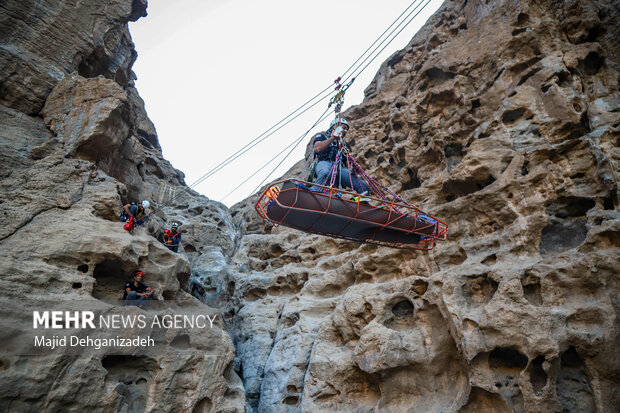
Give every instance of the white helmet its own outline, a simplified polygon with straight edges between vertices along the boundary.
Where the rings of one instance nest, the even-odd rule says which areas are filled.
[[[144,209],[145,207],[145,209],[150,207],[150,202],[146,200],[143,200],[141,203],[143,207]]]
[[[347,120],[343,118],[341,118],[339,123],[342,125],[345,125],[350,128],[350,126]],[[331,121],[330,126],[331,127],[333,127],[335,124],[336,123],[336,119],[335,119]]]

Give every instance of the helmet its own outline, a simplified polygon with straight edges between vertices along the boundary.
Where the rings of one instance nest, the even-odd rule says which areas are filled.
[[[350,128],[350,126],[347,120],[343,118],[341,118],[339,123],[345,125]],[[335,119],[330,123],[330,127],[333,127],[336,123],[336,119]]]
[[[178,224],[176,223],[172,223],[171,228],[178,228]]]
[[[146,200],[145,200],[141,202],[141,204],[145,209],[150,207],[150,202]]]

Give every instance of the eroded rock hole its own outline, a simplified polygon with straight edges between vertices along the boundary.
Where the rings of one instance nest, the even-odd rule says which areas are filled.
[[[540,280],[537,276],[527,271],[521,276],[521,282],[524,296],[529,303],[537,306],[542,304],[542,300]]]
[[[521,78],[517,84],[517,86],[519,86],[526,82],[526,81],[537,73],[540,69],[541,68],[537,68],[530,71],[523,76]]]
[[[181,289],[185,291],[189,291],[190,287],[189,285],[190,273],[183,273],[183,272],[177,274],[177,279],[179,283]]]
[[[547,213],[549,220],[547,226],[542,230],[539,248],[539,253],[545,254],[561,252],[581,245],[587,236],[586,215],[589,210],[595,206],[595,201],[589,198],[569,197],[563,197],[556,200],[547,207]]]
[[[162,298],[165,300],[174,300],[176,296],[176,292],[171,290],[164,290],[162,294]]]
[[[488,274],[484,274],[476,276],[469,276],[466,280],[462,287],[465,299],[469,304],[480,305],[486,304],[490,301],[497,290],[498,286],[497,282],[490,278]]]
[[[588,211],[596,205],[596,203],[593,199],[576,197],[561,197],[547,207],[547,214],[562,219],[580,217],[585,217]]]
[[[83,273],[87,273],[89,269],[89,266],[85,264],[83,264],[79,266],[78,265],[77,270]]]
[[[419,280],[415,280],[411,288],[411,292],[414,294],[420,295],[420,296],[425,294],[428,288],[428,282],[421,280],[417,279]]]
[[[192,411],[192,413],[210,413],[212,410],[213,405],[210,399],[211,398],[205,397],[198,402]]]
[[[594,52],[590,52],[582,62],[580,60],[579,67],[585,74],[589,75],[593,75],[597,74],[604,62],[604,57],[601,57],[598,53]]]
[[[94,298],[107,301],[112,301],[121,300],[123,296],[123,287],[125,283],[129,281],[129,273],[124,272],[120,262],[112,259],[106,259],[103,262],[96,264],[93,273],[93,278],[95,279],[95,283],[92,294]]]
[[[403,183],[402,188],[404,190],[408,190],[418,188],[421,186],[421,182],[418,177],[417,172],[417,171],[408,169],[409,175],[409,179],[407,182]]]
[[[529,166],[529,162],[526,160],[523,165],[521,169],[521,174],[522,176],[526,176],[529,172],[528,168]]]
[[[495,178],[489,174],[487,177],[483,177],[479,179],[472,178],[465,180],[449,180],[444,183],[442,190],[443,194],[448,194],[446,200],[449,202],[455,199],[455,198],[465,196],[479,191],[483,189],[494,182],[495,182]]]
[[[519,109],[510,110],[505,112],[502,117],[502,122],[507,125],[515,122],[523,116],[525,112],[525,108],[517,108]]]
[[[145,180],[145,167],[144,163],[140,163],[136,165],[136,166],[138,173],[142,179],[143,180]]]
[[[376,154],[372,149],[368,149],[364,154],[363,157],[367,159],[374,157]]]
[[[451,144],[447,145],[444,149],[444,154],[446,158],[447,166],[449,172],[451,170],[462,160],[463,156],[462,145],[457,143],[455,144]]]
[[[117,355],[106,355],[101,361],[102,367],[107,370],[108,374],[106,380],[111,379],[126,383],[130,383],[137,382],[141,379],[145,381],[149,378],[153,377],[155,371],[159,368],[156,360],[145,356]]]
[[[82,287],[82,283],[78,282],[74,283],[72,285],[73,290],[74,289],[80,289]]]
[[[288,396],[284,399],[283,399],[282,403],[286,405],[293,406],[297,405],[299,402],[299,397],[297,396]]]
[[[158,177],[161,179],[165,179],[165,174],[161,168],[159,166],[157,160],[154,159],[150,157],[145,158],[146,171],[149,175],[153,175]],[[147,144],[149,143],[148,141]]]
[[[401,299],[391,308],[392,316],[385,321],[384,325],[389,328],[398,331],[403,331],[408,330],[414,327],[414,305],[407,299]],[[365,321],[369,322],[372,318],[366,316]]]
[[[558,86],[562,87],[566,87],[570,85],[572,82],[572,77],[569,71],[562,71],[558,73],[557,74],[557,82]]]
[[[478,387],[472,387],[467,403],[459,411],[459,413],[511,413],[512,409],[507,405],[500,395],[490,392]]]
[[[78,67],[78,73],[82,76],[88,78],[93,78],[102,75],[108,74],[108,70],[110,63],[109,57],[107,56],[103,47],[97,46],[89,56],[82,60]]]
[[[587,372],[585,364],[577,352],[575,348],[571,346],[567,351],[562,354],[561,361],[560,370],[558,374],[556,385],[556,392],[561,406],[564,412],[592,413],[596,411],[593,394],[590,381]]]
[[[293,312],[295,313],[288,313],[282,316],[281,323],[281,328],[283,329],[291,327],[295,325],[300,318],[300,316],[298,312]]]
[[[412,303],[408,300],[402,300],[392,307],[392,313],[397,317],[413,317],[414,312],[414,308]]]
[[[433,67],[433,68],[426,70],[425,74],[431,82],[438,82],[438,83],[446,81],[451,79],[455,77],[455,74],[450,72],[446,72],[437,67]]]
[[[271,247],[271,256],[273,257],[277,257],[281,256],[284,252],[284,251],[281,246],[277,244],[273,244]]]
[[[520,373],[525,367],[528,361],[527,357],[515,349],[509,348],[495,348],[489,355],[489,366],[493,372],[495,380],[495,384],[498,389],[501,396],[514,411],[520,413],[525,411],[524,408],[523,396],[518,384],[518,378]]]
[[[488,265],[492,265],[496,263],[497,259],[497,258],[496,254],[491,254],[484,259],[482,260],[482,264]]]
[[[526,24],[529,20],[529,15],[525,13],[519,13],[519,14],[517,18],[517,25],[522,26]]]
[[[255,301],[262,298],[266,295],[266,290],[265,290],[261,288],[250,288],[245,295],[245,299],[248,301]]]
[[[586,220],[582,218],[570,221],[567,221],[555,218],[550,218],[549,222],[542,231],[539,246],[539,253],[543,255],[562,252],[576,247],[582,244],[586,238],[587,232]]]
[[[187,349],[191,348],[190,339],[189,335],[185,334],[182,334],[177,336],[170,342],[170,346],[179,349]]]
[[[401,61],[404,57],[404,51],[403,53],[402,51],[397,53],[389,59],[387,60],[386,64],[391,67],[393,67]]]
[[[612,197],[606,197],[608,198],[604,198],[603,203],[604,210],[614,210],[614,203]]]
[[[545,360],[545,357],[541,355],[532,360],[528,369],[532,386],[535,393],[539,394],[546,384],[548,377],[542,366]]]
[[[526,366],[528,361],[527,357],[517,350],[512,348],[495,348],[489,355],[489,366],[493,369],[515,369],[519,372]]]

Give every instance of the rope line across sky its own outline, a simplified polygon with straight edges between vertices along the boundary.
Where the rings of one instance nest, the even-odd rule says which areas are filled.
[[[226,198],[229,206],[247,197],[249,190],[275,173],[282,174],[303,156],[305,145],[299,145],[298,136],[316,121],[320,103],[334,94],[333,83],[326,87],[324,81],[332,81],[339,68],[348,67],[342,76],[342,84],[355,76],[356,82],[346,94],[347,104],[360,104],[364,88],[369,84],[382,61],[407,44],[415,32],[442,3],[438,0],[395,0],[387,7],[378,8],[375,1],[320,1],[305,5],[277,0],[271,0],[257,5],[236,0],[206,2],[183,0],[172,3],[160,0],[150,0],[148,17],[132,24],[131,31],[139,56],[134,67],[138,77],[136,85],[145,102],[148,114],[155,124],[165,158],[185,173],[190,186],[212,199]],[[312,24],[314,12],[318,19],[325,19],[325,9],[334,15],[332,29],[325,32],[323,24]],[[291,147],[286,155],[266,178],[264,169]],[[304,95],[314,97],[290,112],[291,102],[303,101]],[[266,121],[277,113],[290,113],[274,124]],[[266,131],[248,142],[252,128]],[[378,37],[373,29],[388,26]],[[152,42],[154,31],[160,42]],[[183,62],[183,72],[179,73],[179,62]],[[236,146],[240,148],[222,160]],[[189,19],[187,9],[195,9]],[[404,10],[394,19],[397,9]],[[250,170],[260,171],[248,177]],[[316,132],[327,128],[318,125]],[[322,91],[316,95],[311,89]]]

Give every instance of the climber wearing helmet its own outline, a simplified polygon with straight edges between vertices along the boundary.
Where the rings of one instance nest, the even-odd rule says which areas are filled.
[[[316,177],[315,183],[322,185],[329,185],[328,180],[332,166],[336,159],[339,149],[338,140],[345,137],[349,129],[349,124],[346,119],[341,118],[337,127],[335,119],[331,122],[330,127],[327,131],[316,134],[313,139],[314,145],[314,157],[316,161],[314,168],[314,173]],[[351,177],[348,169],[344,167],[339,167],[339,177],[337,177],[336,182],[348,186],[352,183],[355,191],[361,194],[368,193],[368,185],[356,176]]]
[[[181,242],[181,234],[178,230],[178,223],[173,223],[170,229],[165,229],[162,237],[162,241],[167,248],[176,253]]]
[[[146,215],[146,211],[150,206],[150,201],[145,200],[137,204],[134,202],[127,204],[123,207],[124,212],[121,216],[121,221],[123,222],[133,217],[134,222],[137,227],[148,221],[148,216]]]

